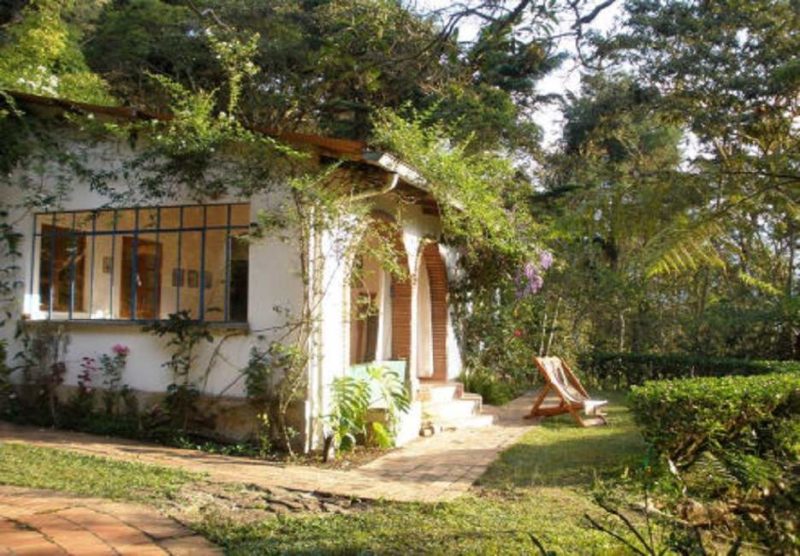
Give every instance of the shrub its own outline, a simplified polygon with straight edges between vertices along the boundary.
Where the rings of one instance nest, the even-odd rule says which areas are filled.
[[[484,403],[497,406],[505,404],[513,399],[524,390],[524,386],[518,382],[509,380],[503,380],[491,372],[483,370],[479,370],[470,373],[462,375],[461,379],[464,385],[465,390],[481,395],[482,399]]]
[[[615,353],[595,352],[581,355],[578,360],[579,366],[589,380],[608,387],[625,388],[634,385],[639,385],[648,380],[713,376],[741,375],[746,376],[782,372],[800,372],[800,361],[790,361],[753,360],[730,358],[715,358],[696,355],[679,354]]]
[[[724,514],[734,520],[738,534],[764,544],[773,552],[782,552],[796,542],[795,518],[800,481],[800,373],[776,373],[758,376],[707,377],[677,380],[653,381],[632,389],[629,398],[631,408],[646,440],[656,453],[669,458],[682,483],[682,489],[688,496],[704,500],[710,505],[724,505]]]
[[[646,440],[657,452],[668,456],[680,467],[692,462],[703,451],[736,448],[757,454],[776,453],[787,457],[799,447],[793,446],[789,438],[776,433],[782,421],[800,417],[800,374],[786,373],[744,377],[701,378],[677,380],[653,381],[632,389],[629,398],[632,410]]]

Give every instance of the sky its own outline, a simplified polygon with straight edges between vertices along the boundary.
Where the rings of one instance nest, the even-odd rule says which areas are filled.
[[[570,59],[566,60],[560,68],[543,79],[537,85],[536,90],[537,94],[549,94],[556,93],[563,94],[568,91],[577,93],[580,87],[580,72],[574,59],[575,51],[573,39],[562,40],[559,46],[561,50],[571,55]],[[557,105],[546,105],[539,109],[533,116],[534,121],[542,128],[544,137],[544,144],[546,148],[554,146],[560,136],[563,125],[563,117]],[[617,0],[612,6],[602,12],[591,25],[591,30],[606,31],[612,28],[616,19],[622,12],[623,0]],[[473,40],[478,30],[478,24],[476,20],[465,19],[459,27],[459,38],[466,41]],[[445,0],[418,0],[417,5],[420,10],[437,9],[452,5],[453,1]],[[584,11],[588,12],[599,1],[590,1]],[[558,33],[568,31],[568,22],[555,32]]]

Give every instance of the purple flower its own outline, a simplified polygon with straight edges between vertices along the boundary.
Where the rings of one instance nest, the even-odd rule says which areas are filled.
[[[529,295],[534,295],[542,289],[544,282],[542,274],[547,269],[552,266],[553,260],[552,254],[548,251],[541,251],[539,254],[538,264],[532,261],[527,262],[518,273],[516,278],[517,288],[516,296],[518,300]]]
[[[540,253],[539,265],[542,270],[546,270],[549,269],[553,262],[553,257],[550,252],[545,250]]]
[[[128,347],[120,344],[117,344],[112,347],[112,351],[118,356],[123,357],[127,356],[129,354],[130,350]]]

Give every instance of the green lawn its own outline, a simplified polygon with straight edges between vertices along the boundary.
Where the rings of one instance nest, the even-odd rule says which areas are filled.
[[[192,526],[232,554],[303,553],[337,553],[528,554],[536,551],[530,537],[534,535],[549,549],[559,554],[626,553],[607,536],[587,528],[583,516],[587,512],[599,517],[603,512],[592,503],[591,488],[596,477],[612,482],[624,474],[626,467],[640,465],[644,452],[643,443],[619,397],[612,397],[609,426],[581,430],[565,417],[546,420],[543,426],[533,427],[517,444],[505,452],[480,480],[481,490],[450,503],[432,504],[381,503],[348,515],[279,516],[246,526],[208,511]],[[0,444],[0,483],[64,490],[96,496],[158,501],[199,476],[148,466],[117,462],[53,450]]]
[[[170,496],[184,485],[200,479],[200,475],[171,469],[136,463],[118,461],[48,448],[44,448],[12,443],[0,443],[0,484],[58,490],[102,498],[133,500],[145,502],[160,501]]]
[[[609,411],[611,426],[586,429],[577,428],[569,418],[554,418],[528,432],[517,445],[506,451],[481,479],[482,492],[452,502],[433,505],[383,503],[357,515],[320,517],[289,517],[244,527],[209,517],[198,527],[210,538],[222,544],[233,554],[288,553],[337,553],[528,554],[535,551],[529,535],[534,534],[547,548],[561,554],[626,553],[608,537],[586,527],[582,516],[587,512],[600,516],[603,512],[592,504],[590,492],[595,476],[611,480],[622,475],[628,465],[640,465],[644,450],[643,443],[619,397],[615,395]]]

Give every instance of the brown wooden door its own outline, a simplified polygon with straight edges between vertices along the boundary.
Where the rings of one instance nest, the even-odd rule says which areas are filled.
[[[135,282],[136,319],[149,320],[158,318],[160,313],[161,275],[161,244],[153,241],[138,239],[138,249],[134,250],[134,237],[123,237],[122,254],[122,269],[120,295],[120,318],[131,318],[133,297],[131,293]],[[133,276],[135,255],[136,277]]]
[[[72,304],[74,311],[84,311],[84,300],[86,245],[86,240],[85,236],[73,234],[70,229],[43,224],[40,252],[40,268],[39,272],[40,306],[41,310],[47,311],[52,298],[52,311],[66,312],[70,310],[70,301],[73,294]]]

